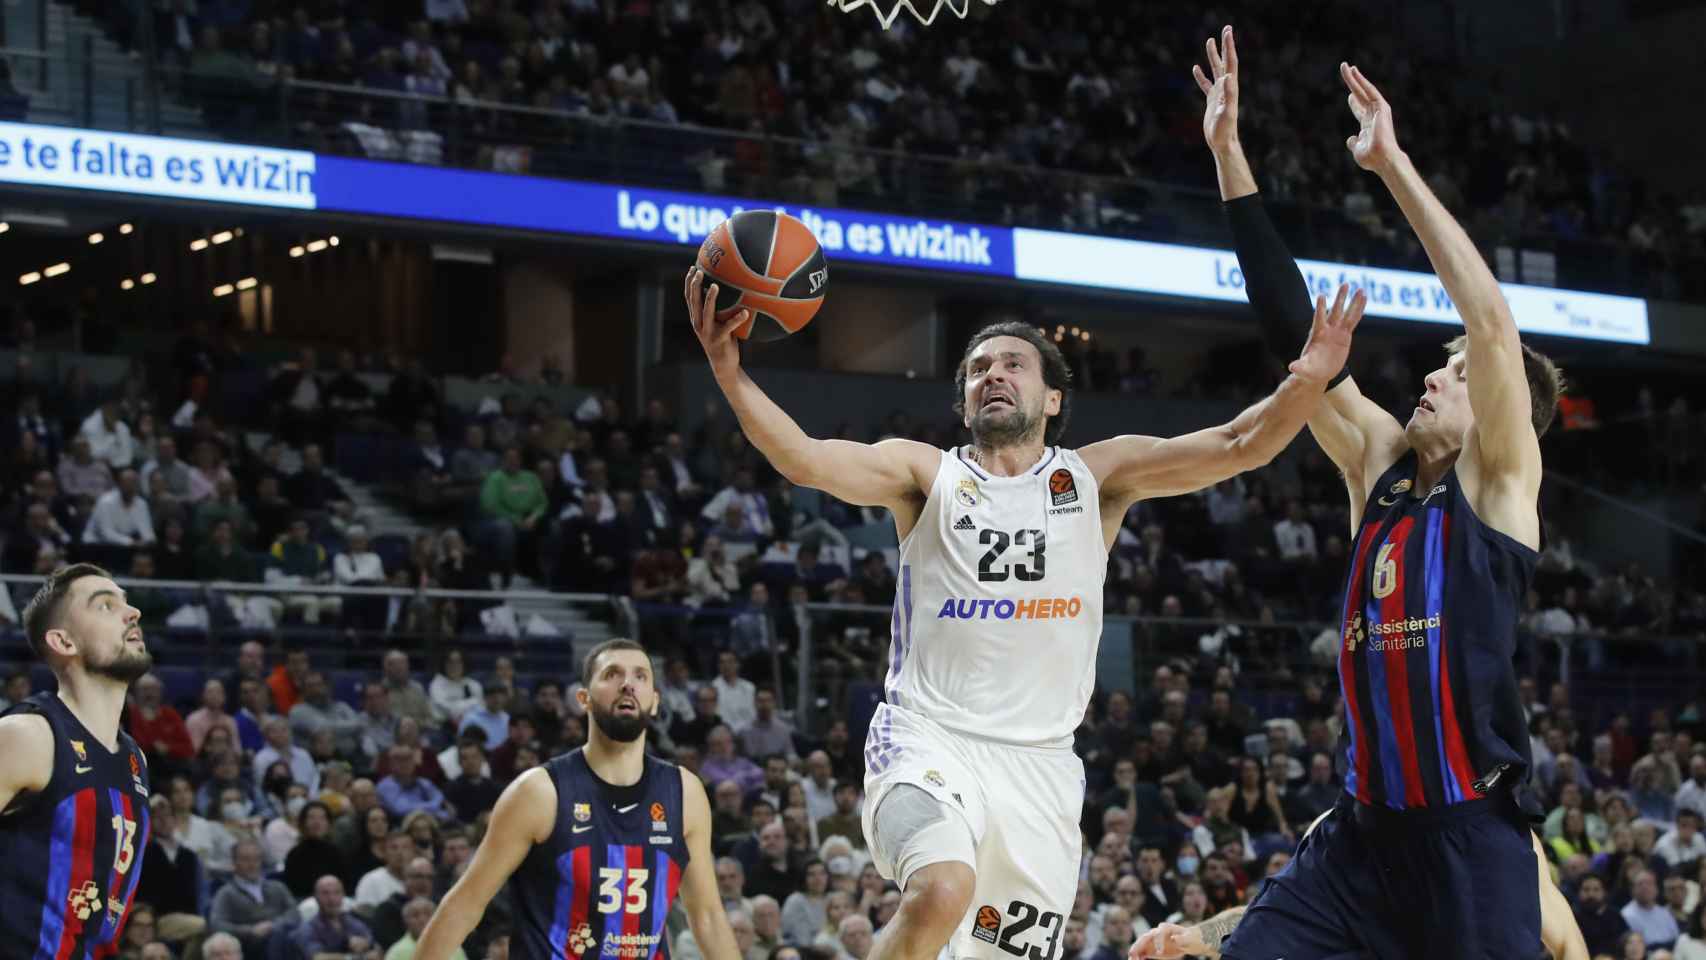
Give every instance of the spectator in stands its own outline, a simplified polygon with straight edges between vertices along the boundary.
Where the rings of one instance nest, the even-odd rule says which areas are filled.
[[[168,435],[160,437],[156,444],[155,456],[142,465],[141,473],[144,489],[152,489],[155,474],[163,478],[167,492],[178,500],[188,500],[191,490],[190,468],[177,455],[176,439]]]
[[[349,526],[346,534],[348,546],[333,559],[333,578],[339,586],[366,587],[385,586],[386,578],[382,557],[373,550],[367,529],[361,524]],[[384,629],[388,608],[388,597],[353,597],[344,603],[346,625],[365,630],[380,631]]]
[[[87,438],[79,434],[71,440],[69,446],[69,455],[60,460],[56,477],[59,490],[67,497],[90,504],[114,485],[113,471],[106,462],[94,458]]]
[[[341,486],[325,472],[322,449],[318,444],[310,443],[303,447],[301,470],[290,478],[284,487],[285,496],[300,510],[323,512],[349,507],[348,496]]]
[[[295,920],[296,902],[290,890],[280,881],[262,877],[262,849],[259,843],[246,839],[238,841],[233,850],[233,875],[215,896],[210,909],[210,927],[216,932],[228,933],[237,937],[246,952],[261,956],[273,930]]]
[[[185,726],[194,752],[199,754],[210,730],[217,727],[227,730],[233,743],[240,741],[240,732],[236,719],[226,711],[226,694],[224,684],[217,678],[210,677],[204,681],[200,707],[185,718]]]
[[[136,451],[130,428],[119,416],[119,406],[116,399],[107,399],[81,423],[78,436],[87,442],[89,452],[94,459],[103,462],[116,471],[130,467],[135,459]]]
[[[785,897],[801,885],[800,864],[796,865],[791,857],[785,828],[779,820],[773,820],[757,832],[759,858],[746,878],[745,891],[753,896]]]
[[[695,607],[728,605],[740,589],[740,575],[736,563],[728,556],[720,537],[707,536],[701,550],[689,561],[687,574],[688,604]]]
[[[734,651],[725,651],[718,655],[718,676],[708,684],[717,694],[717,713],[732,729],[743,730],[756,718],[756,689],[753,683],[740,676],[740,660]]]
[[[377,960],[380,952],[375,948],[369,928],[357,917],[347,912],[343,884],[336,876],[326,875],[315,882],[314,895],[317,910],[313,918],[302,923],[293,938],[302,955],[310,960],[317,960],[324,954],[358,957],[364,960]]]
[[[410,717],[424,728],[437,722],[438,718],[431,702],[421,684],[412,677],[408,656],[401,649],[391,649],[385,656],[383,662],[383,681],[388,690],[392,713],[399,718]]]
[[[508,589],[518,566],[518,555],[532,547],[534,533],[548,503],[537,473],[524,469],[521,448],[512,445],[505,449],[501,468],[486,477],[481,490],[480,501],[483,518],[481,529],[482,544],[492,556],[501,576],[500,589]]]
[[[184,720],[175,708],[163,702],[164,685],[155,674],[148,674],[136,681],[131,705],[126,712],[126,725],[131,735],[144,750],[151,767],[163,776],[186,768],[196,752]]]
[[[290,723],[284,716],[276,714],[267,718],[262,727],[266,745],[255,754],[253,764],[256,780],[264,779],[265,771],[275,762],[284,762],[290,769],[291,779],[308,787],[309,795],[319,794],[320,774],[312,758],[306,750],[294,743]]]
[[[725,522],[732,508],[738,508],[739,514],[737,529],[750,530],[758,538],[768,538],[774,535],[774,528],[767,499],[764,494],[756,489],[754,472],[750,467],[742,466],[735,470],[731,484],[718,492],[705,506],[701,512],[703,518],[711,523]]]
[[[84,543],[123,547],[150,545],[155,541],[155,532],[147,500],[140,496],[138,475],[135,470],[127,468],[119,472],[117,486],[96,498],[83,537]]]
[[[675,744],[694,745],[705,743],[711,730],[725,723],[717,713],[718,695],[715,687],[708,683],[699,686],[693,695],[694,706],[691,718],[687,719],[677,718],[671,726],[670,735]]]
[[[728,727],[720,725],[710,730],[706,740],[706,754],[700,765],[700,775],[706,782],[715,783],[725,780],[734,780],[744,793],[750,794],[756,791],[765,783],[765,772],[750,760],[735,753],[733,736]]]
[[[835,809],[831,814],[818,820],[816,826],[817,834],[820,838],[827,839],[834,836],[842,836],[848,839],[855,850],[864,850],[865,846],[860,815],[858,809],[860,789],[856,781],[840,781],[835,784],[833,794]]]
[[[455,749],[457,772],[444,789],[445,799],[461,818],[470,818],[478,812],[493,808],[503,788],[492,778],[483,736],[477,731],[460,736]]]
[[[371,928],[377,943],[387,949],[402,940],[407,933],[404,916],[406,905],[415,900],[424,900],[431,905],[434,892],[435,872],[431,860],[425,857],[414,857],[408,862],[404,872],[403,889],[387,898],[375,907],[371,916]]]
[[[508,689],[497,685],[485,688],[483,705],[467,712],[458,726],[458,733],[478,732],[483,734],[486,749],[495,749],[507,738],[510,716],[508,709],[510,697]]]
[[[792,759],[796,758],[792,727],[777,714],[775,694],[767,688],[757,690],[754,696],[754,718],[739,734],[742,750],[748,756],[764,756],[779,755]],[[821,788],[824,802],[823,809],[827,812],[832,806],[829,796],[829,785],[826,781]],[[828,762],[825,756],[823,768],[826,778],[828,773]]]
[[[299,515],[291,524],[285,537],[271,544],[266,575],[270,584],[301,587],[324,584],[331,580],[331,567],[326,549],[309,539],[309,521]],[[326,616],[335,617],[343,605],[343,597],[309,594],[286,594],[283,599],[285,610],[298,612],[305,623],[317,626]],[[280,710],[287,709],[280,703]]]
[[[194,508],[192,528],[198,538],[205,537],[218,520],[225,519],[231,523],[234,537],[245,543],[252,542],[256,533],[256,524],[251,516],[248,508],[239,497],[237,481],[229,476],[222,476],[214,482],[216,489],[213,496],[204,499]]]
[[[261,580],[260,564],[256,557],[236,543],[230,522],[215,522],[211,530],[208,543],[195,552],[194,575],[196,579],[215,581],[257,582]]]
[[[451,455],[450,472],[454,483],[472,490],[478,490],[489,476],[501,464],[497,453],[487,448],[484,428],[477,424],[470,424],[464,429],[463,446]]]
[[[842,920],[838,932],[838,939],[843,955],[851,960],[865,960],[870,951],[873,940],[873,928],[870,919],[861,912],[848,913]]]
[[[1619,912],[1607,903],[1605,882],[1599,874],[1590,873],[1583,877],[1578,889],[1574,910],[1575,919],[1583,934],[1589,953],[1596,956],[1614,951],[1617,943],[1628,928]]]
[[[10,573],[25,573],[34,569],[37,558],[44,549],[64,554],[71,546],[71,536],[55,517],[49,505],[41,502],[31,502],[25,508],[23,526],[11,532],[6,540],[4,570]]]
[[[1681,784],[1674,798],[1674,805],[1677,811],[1692,810],[1706,819],[1706,752],[1696,752],[1689,761],[1689,779]]]
[[[429,695],[433,706],[453,723],[459,725],[468,711],[485,703],[481,683],[467,674],[464,654],[458,649],[452,648],[443,655],[440,672],[432,679],[429,689]]]
[[[387,753],[389,774],[378,784],[377,790],[380,801],[390,816],[400,819],[418,810],[424,810],[440,818],[449,819],[455,815],[445,807],[444,794],[431,782],[416,775],[420,760],[415,748],[398,743]]]
[[[329,682],[322,672],[311,670],[305,675],[303,697],[291,710],[288,717],[293,732],[300,741],[309,741],[323,729],[333,733],[336,752],[345,756],[357,756],[361,749],[361,739],[364,725],[361,717],[349,704],[332,699]]]
[[[164,792],[155,794],[147,800],[151,819],[149,839],[142,861],[147,865],[136,884],[135,902],[151,904],[155,909],[162,939],[176,941],[204,933],[207,921],[201,916],[198,896],[202,881],[202,864],[196,853],[184,844],[179,834],[171,800]]]
[[[312,895],[315,878],[328,874],[340,876],[347,870],[342,852],[331,840],[332,812],[326,804],[317,800],[310,800],[301,810],[297,817],[299,838],[284,859],[283,881],[295,897],[302,898]]]
[[[527,768],[519,766],[519,758],[523,750],[535,740],[537,728],[531,716],[523,714],[511,718],[507,739],[489,753],[488,760],[494,779],[506,785]]]
[[[1677,809],[1674,827],[1665,833],[1654,845],[1653,852],[1671,868],[1679,870],[1691,870],[1706,857],[1706,838],[1701,832],[1703,818],[1699,812],[1690,807]]]
[[[415,855],[413,842],[408,834],[396,829],[385,836],[383,846],[383,862],[365,873],[358,882],[355,895],[355,909],[359,912],[371,916],[372,910],[396,894],[405,890],[404,880],[407,864]]]
[[[1632,932],[1638,934],[1653,949],[1668,947],[1676,941],[1680,933],[1677,923],[1666,908],[1658,903],[1658,885],[1654,874],[1651,870],[1641,869],[1635,877],[1631,891],[1631,899],[1621,910],[1622,918]]]
[[[287,650],[284,662],[275,666],[265,680],[270,696],[270,704],[278,714],[286,717],[300,700],[305,690],[310,667],[308,652],[302,649]]]

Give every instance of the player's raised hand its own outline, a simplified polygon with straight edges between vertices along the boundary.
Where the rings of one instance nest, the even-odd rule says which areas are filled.
[[[1212,150],[1217,153],[1234,147],[1238,142],[1238,59],[1232,26],[1228,25],[1223,28],[1218,46],[1215,38],[1210,38],[1205,42],[1209,71],[1206,75],[1201,65],[1193,65],[1192,72],[1197,84],[1206,97],[1203,127],[1205,139]]]
[[[1357,164],[1365,170],[1378,173],[1402,156],[1402,152],[1398,144],[1390,105],[1369,80],[1354,66],[1341,62],[1340,67],[1341,77],[1348,89],[1347,102],[1359,125],[1359,133],[1347,139],[1346,144]]]
[[[1189,956],[1207,956],[1209,952],[1198,929],[1169,922],[1165,922],[1141,934],[1128,952],[1128,960],[1174,960]]]
[[[719,291],[718,284],[712,283],[707,289],[704,284],[705,273],[695,265],[688,270],[684,283],[684,295],[693,329],[705,352],[714,372],[724,374],[737,369],[740,362],[739,346],[733,334],[749,317],[749,311],[743,308],[721,322],[717,318],[716,304]]]
[[[1362,318],[1367,299],[1366,292],[1359,289],[1353,296],[1348,285],[1341,284],[1330,309],[1324,295],[1317,296],[1310,334],[1301,355],[1289,365],[1289,372],[1305,380],[1327,381],[1343,369],[1348,358],[1354,330]]]

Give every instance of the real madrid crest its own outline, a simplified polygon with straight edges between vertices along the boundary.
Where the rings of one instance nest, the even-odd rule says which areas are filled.
[[[978,487],[974,480],[967,478],[959,481],[956,492],[956,499],[964,506],[970,508],[978,505]]]
[[[577,822],[588,822],[591,818],[591,807],[589,803],[574,803],[573,812],[574,817]]]

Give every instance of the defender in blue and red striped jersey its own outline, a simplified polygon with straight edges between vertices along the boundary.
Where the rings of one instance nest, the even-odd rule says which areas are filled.
[[[141,874],[149,833],[149,778],[142,750],[118,727],[128,686],[153,667],[138,624],[139,614],[104,569],[80,563],[50,575],[23,612],[25,633],[33,652],[52,667],[58,691],[33,695],[0,716],[0,958],[43,960],[99,960],[116,955]]]
[[[559,756],[520,777],[500,796],[484,839],[463,878],[449,892],[421,936],[416,960],[447,960],[479,922],[490,900],[507,880],[515,915],[509,950],[515,960],[669,960],[665,919],[679,894],[694,936],[707,960],[738,960],[740,954],[718,894],[710,849],[711,815],[704,787],[694,773],[645,754],[645,731],[660,702],[650,658],[633,640],[616,639],[597,646],[587,657],[578,699],[591,718],[586,747]]]
[[[1344,794],[1301,841],[1291,862],[1266,882],[1240,918],[1232,911],[1189,929],[1165,923],[1133,944],[1132,960],[1167,960],[1184,954],[1258,960],[1492,958],[1586,960],[1586,945],[1530,828],[1539,808],[1523,791],[1531,759],[1513,665],[1516,625],[1539,550],[1540,437],[1552,421],[1561,381],[1551,361],[1522,344],[1499,287],[1474,248],[1397,147],[1389,105],[1358,70],[1340,67],[1361,130],[1347,143],[1360,166],[1380,174],[1412,225],[1464,320],[1466,335],[1449,344],[1447,364],[1426,377],[1424,391],[1406,427],[1362,395],[1346,372],[1337,376],[1309,427],[1347,479],[1354,546],[1342,606],[1338,667],[1345,717]],[[1213,82],[1198,67],[1196,80],[1208,99],[1204,123],[1252,306],[1276,350],[1312,313],[1304,279],[1265,212],[1237,136],[1238,62],[1230,26],[1207,46]]]

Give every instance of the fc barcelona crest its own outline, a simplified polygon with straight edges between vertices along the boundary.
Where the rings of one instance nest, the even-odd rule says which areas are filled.
[[[575,803],[573,809],[573,814],[576,821],[584,823],[590,821],[591,817],[591,807],[589,803]]]

